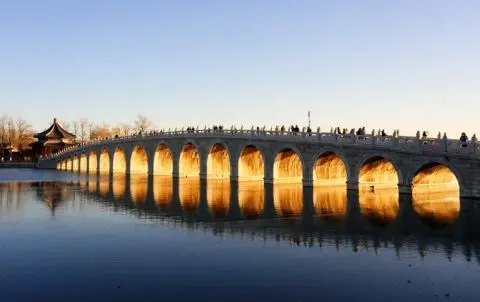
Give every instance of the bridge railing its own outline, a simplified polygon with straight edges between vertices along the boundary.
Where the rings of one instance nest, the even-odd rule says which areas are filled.
[[[299,132],[259,129],[228,129],[216,130],[206,129],[162,131],[156,131],[144,134],[138,134],[119,137],[100,139],[93,140],[69,147],[48,157],[53,158],[61,156],[74,150],[80,150],[109,143],[118,143],[136,141],[142,139],[162,139],[176,137],[227,137],[231,136],[242,137],[249,139],[256,138],[275,139],[285,141],[320,142],[338,145],[352,145],[394,149],[402,151],[414,152],[462,154],[480,157],[480,144],[474,138],[474,141],[462,142],[455,140],[443,138],[423,138],[407,136],[385,136],[370,134],[365,135],[347,134],[339,134],[331,132],[307,132],[303,131]]]

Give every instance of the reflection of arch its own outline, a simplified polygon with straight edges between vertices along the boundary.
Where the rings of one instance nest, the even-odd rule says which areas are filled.
[[[326,219],[339,220],[343,219],[346,213],[347,209],[347,192],[345,186],[339,187],[320,187],[313,187],[313,201],[316,214]]]
[[[133,150],[131,155],[130,162],[130,173],[142,173],[147,174],[148,172],[148,159],[147,154],[145,150],[142,146],[136,146]]]
[[[99,187],[99,195],[104,197],[107,196],[110,190],[110,185],[109,176],[111,175],[103,175],[99,177],[98,185]]]
[[[242,150],[239,157],[238,168],[238,175],[239,179],[248,180],[263,180],[265,172],[264,163],[264,158],[259,148],[252,145],[246,145]]]
[[[264,207],[264,185],[263,181],[254,181],[250,182],[238,182],[238,200],[240,209],[243,215],[248,218],[258,217],[262,214]]]
[[[225,145],[220,143],[215,143],[210,149],[207,159],[207,177],[212,178],[230,178],[230,157],[228,149]]]
[[[230,194],[230,182],[222,180],[208,180],[207,185],[207,202],[210,210],[214,217],[222,217],[226,216],[229,210]]]
[[[192,143],[186,143],[183,147],[180,154],[179,165],[179,175],[185,177],[198,177],[200,173],[200,155],[197,147]]]
[[[419,190],[412,193],[412,200],[414,211],[423,219],[430,222],[442,224],[451,224],[457,219],[460,213],[460,198],[458,192],[454,191],[441,191]]]
[[[274,206],[276,211],[278,215],[283,217],[298,216],[302,213],[303,207],[303,185],[300,183],[284,184],[274,184]]]
[[[110,157],[107,149],[105,148],[101,151],[100,155],[99,170],[99,171],[109,173],[110,171]]]
[[[358,176],[358,181],[360,185],[374,185],[380,187],[397,187],[399,183],[403,183],[401,173],[396,164],[390,159],[386,157],[382,156],[369,156],[362,161],[360,165]]]
[[[274,168],[273,175],[274,181],[279,182],[301,182],[303,178],[303,168],[302,161],[300,157],[299,153],[292,149],[288,148],[282,150],[276,155],[274,163]]]
[[[336,153],[327,151],[319,155],[315,160],[313,167],[313,181],[317,184],[346,184],[348,177],[347,167],[344,160]]]
[[[88,168],[87,163],[87,157],[86,153],[82,153],[80,157],[80,169],[79,167],[80,172],[86,172]]]
[[[185,178],[179,179],[179,192],[180,202],[185,212],[189,214],[193,214],[197,210],[200,200],[200,181],[199,177],[190,178],[186,179]]]
[[[130,187],[129,185],[131,197],[134,204],[139,205],[144,203],[146,199],[148,191],[148,175],[139,174],[135,175],[130,176]]]
[[[92,150],[89,154],[88,166],[88,170],[91,174],[92,173],[97,171],[97,156],[96,152]]]
[[[172,176],[163,176],[155,175],[153,181],[153,196],[155,204],[160,208],[167,208],[172,200],[173,194],[173,180]]]
[[[112,189],[114,197],[114,198],[119,199],[124,197],[126,189],[126,175],[124,174],[116,174],[112,175]]]
[[[116,173],[125,173],[126,171],[126,158],[124,150],[121,147],[117,146],[114,152],[113,159],[113,172]]]
[[[378,190],[374,192],[370,192],[363,190],[359,190],[359,202],[361,213],[368,218],[377,223],[384,224],[391,222],[395,220],[398,214],[399,208],[399,192],[397,188],[393,188],[387,189]]]
[[[79,170],[79,159],[77,155],[74,155],[72,165],[73,165],[72,167],[72,171],[74,172],[78,172]]]
[[[173,171],[173,158],[172,154],[170,150],[166,144],[159,144],[155,152],[154,159],[154,174],[161,175],[172,175]]]
[[[411,181],[412,186],[414,191],[419,190],[428,190],[443,191],[447,190],[452,191],[459,191],[459,182],[457,177],[453,171],[446,165],[436,162],[432,162],[423,165],[418,169],[417,169]]]

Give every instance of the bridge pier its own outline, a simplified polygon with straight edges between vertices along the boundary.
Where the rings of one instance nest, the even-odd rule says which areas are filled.
[[[359,187],[359,183],[357,182],[355,182],[347,181],[346,186],[347,184],[347,190],[356,191],[358,191]]]
[[[398,183],[399,194],[406,194],[411,195],[412,193],[412,187],[411,185],[399,184]]]

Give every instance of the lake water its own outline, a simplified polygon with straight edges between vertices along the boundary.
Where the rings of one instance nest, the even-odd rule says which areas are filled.
[[[415,198],[388,191],[355,193],[336,188],[303,188],[297,185],[264,185],[260,183],[234,183],[193,179],[173,180],[167,177],[99,176],[52,171],[0,169],[0,297],[2,301],[215,301],[478,301],[480,297],[480,216],[479,201],[461,200],[454,196],[427,195]]]

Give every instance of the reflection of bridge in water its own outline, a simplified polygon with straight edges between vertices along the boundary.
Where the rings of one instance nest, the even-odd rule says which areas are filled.
[[[355,251],[366,248],[383,249],[395,249],[399,256],[403,248],[416,250],[423,256],[434,250],[442,250],[450,259],[455,250],[463,253],[469,262],[473,256],[480,260],[480,219],[473,201],[465,201],[460,211],[458,200],[447,195],[418,195],[411,198],[406,195],[398,195],[398,191],[385,190],[376,194],[366,191],[358,193],[339,188],[305,187],[301,185],[282,184],[274,185],[255,182],[228,182],[215,180],[185,179],[166,177],[133,177],[124,175],[107,176],[79,175],[80,190],[72,190],[73,199],[87,197],[102,203],[106,209],[112,209],[173,227],[193,229],[211,229],[216,236],[230,235],[265,240],[286,240],[292,243],[308,246],[321,245],[333,245],[338,249],[348,247]]]

